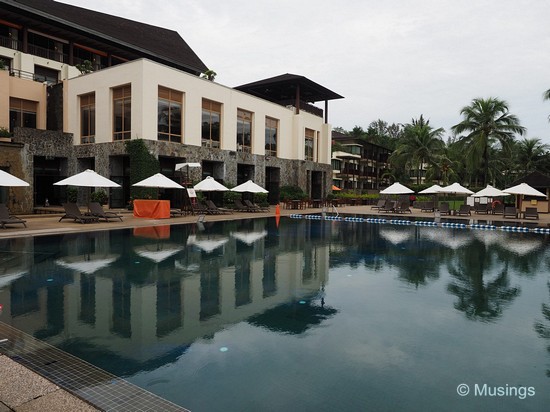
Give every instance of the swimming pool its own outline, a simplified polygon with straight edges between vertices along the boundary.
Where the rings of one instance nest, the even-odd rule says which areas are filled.
[[[278,225],[274,218],[73,234],[0,240],[0,320],[88,361],[193,411],[281,410],[320,411],[349,410],[543,410],[550,400],[547,388],[550,381],[550,312],[548,235],[542,234],[328,221],[281,219]]]

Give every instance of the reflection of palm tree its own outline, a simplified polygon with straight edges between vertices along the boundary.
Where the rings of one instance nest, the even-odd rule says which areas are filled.
[[[447,287],[450,293],[458,297],[458,302],[453,306],[457,309],[465,313],[468,318],[473,320],[492,321],[501,316],[503,308],[519,295],[520,291],[519,287],[510,287],[507,264],[491,281],[484,281],[483,277],[493,265],[494,260],[486,248],[478,242],[474,242],[457,253],[459,260],[455,266],[450,262],[449,267],[449,272],[456,280]]]
[[[535,321],[534,326],[535,331],[537,332],[538,336],[544,339],[550,339],[550,305],[542,303],[542,314],[545,319],[548,323],[544,323],[544,321]],[[550,368],[546,372],[546,376],[550,377]],[[548,282],[547,285],[550,291],[550,282]],[[547,351],[550,352],[550,344],[547,348]]]

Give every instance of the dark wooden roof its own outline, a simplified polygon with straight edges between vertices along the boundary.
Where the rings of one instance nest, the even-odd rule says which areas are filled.
[[[545,189],[550,188],[550,177],[538,171],[535,171],[517,180],[510,184],[511,187],[518,185],[522,183],[526,183],[532,187],[538,189]]]
[[[261,98],[267,100],[278,103],[296,99],[296,91],[299,86],[300,99],[310,103],[344,98],[342,96],[330,90],[319,84],[314,82],[303,76],[288,73],[285,74],[235,87],[236,89]]]
[[[45,29],[47,33],[58,34],[70,40],[91,43],[100,49],[115,53],[119,50],[125,50],[134,58],[144,57],[197,75],[207,70],[206,66],[177,32],[171,30],[134,21],[50,0],[0,0],[2,7],[2,14],[6,13],[8,18],[15,16],[22,19],[26,19],[24,23]]]

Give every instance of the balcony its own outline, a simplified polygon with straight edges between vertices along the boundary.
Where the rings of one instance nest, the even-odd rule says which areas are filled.
[[[324,111],[323,110],[304,101],[300,101],[300,110],[322,118],[323,116]],[[277,102],[287,107],[291,107],[295,109],[295,105],[296,101],[294,100],[285,100],[283,101]]]
[[[19,78],[44,83],[48,85],[58,84],[59,80],[55,78],[37,74],[20,70],[10,69],[9,74],[10,76]]]
[[[13,39],[9,37],[1,36],[0,37],[0,47],[4,47],[15,50],[21,51],[22,49],[22,41]]]

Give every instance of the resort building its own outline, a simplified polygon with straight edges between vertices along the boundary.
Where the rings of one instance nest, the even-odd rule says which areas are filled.
[[[343,97],[301,75],[286,74],[232,88],[201,77],[209,69],[179,35],[173,31],[49,0],[0,0],[2,11],[0,18],[0,108],[0,128],[6,129],[0,138],[0,168],[31,183],[30,188],[1,189],[0,198],[15,213],[31,212],[48,199],[50,204],[59,204],[66,200],[65,187],[52,186],[55,181],[90,168],[118,183],[123,187],[110,190],[109,207],[124,207],[130,199],[132,161],[125,142],[142,138],[149,153],[158,159],[161,173],[178,181],[185,177],[174,166],[183,162],[199,162],[202,168],[189,170],[189,180],[195,182],[209,175],[229,187],[251,179],[268,189],[270,203],[277,203],[281,185],[298,185],[313,198],[324,198],[331,188],[331,126],[328,121],[328,101]],[[168,190],[161,195],[177,203],[178,195]],[[313,106],[314,102],[324,102],[324,108]]]
[[[388,158],[392,151],[384,147],[359,138],[353,137],[336,131],[332,131],[332,137],[333,149],[331,162],[333,171],[333,184],[342,189],[359,190],[367,192],[368,190],[376,191],[389,186],[389,179],[382,174],[389,168]]]

